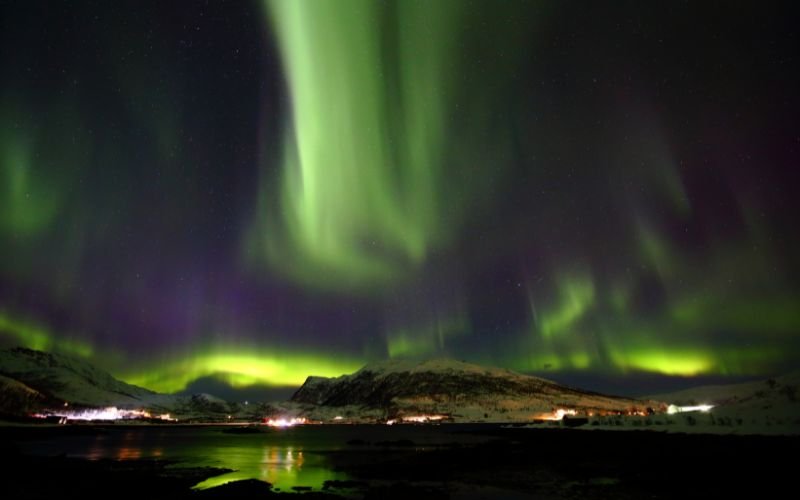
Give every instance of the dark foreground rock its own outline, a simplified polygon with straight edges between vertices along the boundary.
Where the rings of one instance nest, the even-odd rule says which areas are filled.
[[[443,498],[458,498],[639,499],[782,497],[795,486],[796,466],[792,458],[800,447],[800,436],[733,436],[672,434],[642,431],[615,432],[548,429],[494,428],[483,430],[494,439],[473,446],[394,449],[375,454],[370,461],[355,463],[352,458],[353,447],[331,454],[330,459],[354,479],[370,483],[364,498]],[[490,491],[487,497],[473,492]]]
[[[198,468],[180,468],[169,462],[153,460],[99,460],[93,461],[63,457],[31,457],[15,454],[6,449],[4,455],[4,479],[0,486],[0,497],[18,500],[65,498],[82,498],[89,499],[115,497],[120,498],[184,498],[191,493],[192,486],[210,477],[230,472],[226,469],[204,467]]]
[[[417,485],[407,482],[399,482],[388,485],[372,487],[365,492],[364,500],[395,500],[418,499],[445,500],[450,498],[450,495],[444,486],[440,487],[421,485]]]
[[[204,490],[194,492],[194,497],[200,499],[218,499],[227,498],[231,499],[248,498],[258,498],[263,496],[272,494],[272,485],[266,482],[254,479],[248,479],[227,483],[220,486]]]

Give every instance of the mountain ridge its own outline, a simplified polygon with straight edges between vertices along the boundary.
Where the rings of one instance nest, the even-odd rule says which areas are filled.
[[[522,374],[503,368],[489,367],[443,358],[422,361],[394,360],[368,364],[352,374],[333,378],[311,376],[291,398],[292,403],[310,405],[319,410],[337,410],[357,412],[359,408],[370,414],[382,413],[386,419],[419,414],[445,415],[457,421],[530,421],[538,416],[543,417],[560,409],[586,413],[643,411],[658,403],[617,396],[611,396],[566,386],[546,379]]]
[[[108,373],[83,360],[56,353],[49,353],[21,347],[0,350],[0,374],[13,379],[47,396],[74,404],[92,406],[137,404],[157,396],[156,392],[120,381]]]
[[[201,420],[205,419],[220,420],[241,410],[239,405],[222,400],[210,394],[176,395],[159,393],[121,381],[86,361],[61,354],[44,352],[22,347],[0,349],[0,413],[12,416],[24,416],[41,411],[59,408],[62,412],[69,408],[73,411],[78,411],[82,408],[99,408],[116,407],[122,409],[150,410],[156,414],[169,413],[188,419]]]

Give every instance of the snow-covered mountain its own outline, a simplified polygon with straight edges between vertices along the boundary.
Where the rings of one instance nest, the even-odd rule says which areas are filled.
[[[772,379],[733,384],[700,386],[680,391],[652,396],[648,397],[680,405],[703,404],[723,405],[730,404],[757,397],[761,398],[771,393],[796,393],[800,382],[800,371]]]
[[[701,386],[681,391],[644,397],[669,403],[667,415],[619,417],[615,416],[594,416],[587,428],[602,430],[654,430],[663,432],[717,434],[737,434],[800,435],[800,399],[798,392],[800,388],[800,372],[761,381],[734,384]]]
[[[12,379],[48,397],[83,406],[101,406],[138,404],[156,395],[154,392],[122,382],[87,362],[64,355],[47,353],[25,348],[0,349],[0,374]]]
[[[70,408],[88,408],[115,407],[123,409],[145,409],[157,414],[168,413],[181,418],[221,420],[240,411],[239,406],[207,394],[198,394],[189,396],[161,394],[120,381],[104,371],[85,361],[64,355],[48,353],[25,348],[0,349],[0,412],[9,415],[24,415],[36,411],[61,407],[67,402]]]
[[[717,417],[728,417],[738,421],[789,424],[800,426],[800,371],[787,375],[766,380],[738,384],[703,386],[667,394],[652,396],[652,398],[680,406],[707,404],[714,406],[713,414]]]
[[[46,397],[39,392],[18,381],[0,374],[0,413],[7,414],[25,414],[35,411],[41,407],[45,401]]]
[[[291,399],[293,403],[306,406],[305,413],[311,418],[328,419],[334,414],[346,418],[377,414],[386,419],[406,418],[423,415],[440,415],[456,421],[527,421],[552,415],[559,410],[574,410],[579,413],[641,411],[659,403],[603,395],[564,386],[542,378],[520,374],[506,369],[486,367],[448,359],[436,359],[421,362],[394,360],[367,365],[354,374],[334,378],[310,377]]]

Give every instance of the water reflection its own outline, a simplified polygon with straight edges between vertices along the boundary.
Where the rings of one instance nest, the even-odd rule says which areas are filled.
[[[302,449],[291,446],[266,445],[256,454],[251,446],[219,448],[213,462],[219,462],[219,466],[236,469],[234,472],[211,478],[195,486],[198,489],[205,489],[237,480],[255,478],[268,482],[276,489],[289,490],[294,486],[308,486],[316,489],[321,488],[326,480],[347,478],[342,474],[328,469],[323,457],[312,454],[305,454]]]
[[[96,435],[93,440],[90,444],[86,456],[90,460],[98,460],[104,457],[105,453],[105,449],[104,445],[105,435]]]
[[[300,426],[284,429],[267,429],[262,432],[242,434],[224,432],[228,427],[196,427],[192,426],[156,427],[103,428],[92,434],[70,434],[50,439],[22,441],[18,444],[25,453],[47,456],[63,455],[91,459],[162,459],[176,462],[169,467],[216,467],[234,470],[198,484],[195,488],[207,488],[242,479],[256,479],[268,482],[283,491],[290,491],[295,485],[320,489],[326,480],[347,480],[346,474],[332,470],[327,453],[347,449],[349,442],[356,440],[362,443],[379,443],[385,441],[412,441],[418,449],[457,441],[466,444],[487,440],[485,435],[464,434],[464,427],[428,426],[346,426]],[[370,462],[374,452],[385,456],[387,448],[379,446],[359,446],[358,453],[350,458]]]
[[[122,437],[122,441],[121,446],[118,447],[115,459],[122,460],[138,459],[142,457],[142,450],[138,442],[141,438],[142,434],[137,432],[125,432]]]

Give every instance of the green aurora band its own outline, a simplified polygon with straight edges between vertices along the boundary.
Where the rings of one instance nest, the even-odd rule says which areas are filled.
[[[91,345],[73,335],[69,335],[64,332],[54,332],[41,324],[11,315],[0,309],[0,337],[5,337],[22,346],[32,349],[51,352],[59,352],[83,358],[93,357],[94,351]]]
[[[112,372],[119,378],[129,383],[161,392],[169,393],[182,391],[194,381],[201,378],[212,377],[235,388],[255,386],[283,387],[301,385],[309,375],[332,377],[354,372],[363,365],[363,361],[340,355],[332,357],[325,353],[308,350],[299,351],[282,348],[268,348],[263,345],[244,345],[240,343],[215,343],[204,348],[196,347],[190,352],[170,354],[131,364],[132,360],[115,351],[95,349],[76,335],[68,335],[63,332],[54,332],[42,324],[14,316],[0,310],[0,337],[27,348],[51,352],[57,352],[88,360]]]
[[[127,382],[162,392],[177,392],[183,390],[191,383],[200,378],[211,377],[224,382],[235,388],[242,388],[254,386],[270,386],[275,387],[300,386],[309,375],[332,377],[354,372],[362,366],[362,362],[342,356],[333,357],[322,352],[314,353],[309,351],[299,352],[288,351],[284,349],[270,349],[262,346],[248,347],[237,345],[216,345],[212,348],[197,350],[188,355],[168,357],[154,364],[140,366],[134,371],[121,374],[121,378]]]

